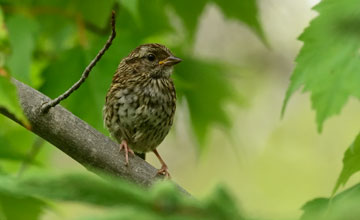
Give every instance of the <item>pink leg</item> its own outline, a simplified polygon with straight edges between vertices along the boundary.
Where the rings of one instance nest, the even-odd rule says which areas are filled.
[[[120,152],[123,148],[125,151],[125,165],[128,166],[129,162],[129,155],[128,157],[129,151],[133,156],[135,155],[134,151],[130,148],[128,146],[127,141],[123,140],[120,145]]]
[[[162,166],[161,169],[158,170],[158,174],[164,175],[165,177],[170,179],[170,173],[168,172],[168,168],[166,164],[163,160],[159,154],[156,149],[152,151],[154,152],[154,153],[159,160]]]

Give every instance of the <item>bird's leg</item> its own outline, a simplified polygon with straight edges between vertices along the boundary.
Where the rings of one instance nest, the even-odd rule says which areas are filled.
[[[170,178],[170,173],[168,172],[168,168],[166,164],[163,160],[159,154],[156,149],[152,151],[154,152],[154,153],[159,160],[162,166],[161,165],[161,169],[158,170],[158,174],[164,175],[166,178]]]
[[[125,152],[125,165],[128,166],[129,162],[128,154],[129,152],[133,155],[135,155],[134,151],[130,148],[129,148],[126,140],[123,140],[120,145],[120,152],[123,148]]]

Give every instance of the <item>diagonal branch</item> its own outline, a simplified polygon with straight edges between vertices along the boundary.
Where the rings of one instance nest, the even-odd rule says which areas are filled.
[[[146,187],[152,185],[155,181],[160,179],[155,168],[137,156],[129,158],[129,165],[125,167],[125,161],[124,154],[119,152],[119,145],[114,142],[109,138],[105,136],[64,108],[59,105],[49,110],[47,114],[42,114],[41,109],[42,103],[51,101],[48,97],[36,90],[14,79],[13,81],[17,88],[21,105],[25,114],[31,125],[31,131],[49,142],[88,169],[94,171],[96,170],[108,172],[127,180]],[[22,125],[21,123],[5,111],[0,111],[0,113]],[[179,186],[180,191],[188,194],[184,189]]]
[[[116,35],[115,24],[115,11],[112,11],[111,22],[112,32],[104,46],[98,53],[94,59],[91,62],[85,69],[80,79],[70,88],[65,92],[55,99],[43,104],[41,109],[42,113],[47,113],[49,109],[55,106],[65,99],[81,86],[81,85],[86,79],[89,75],[92,69],[101,58],[109,47],[111,46],[112,42]]]

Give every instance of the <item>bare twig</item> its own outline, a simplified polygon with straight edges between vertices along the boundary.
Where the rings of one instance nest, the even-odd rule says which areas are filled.
[[[157,170],[145,161],[136,156],[129,157],[129,165],[125,166],[125,155],[119,151],[119,145],[108,138],[61,106],[56,106],[46,114],[41,114],[41,104],[51,100],[48,97],[36,90],[16,80],[12,80],[16,86],[21,105],[26,116],[32,127],[31,131],[49,142],[75,160],[87,168],[92,171],[97,171],[108,172],[127,180],[146,187],[150,186],[162,177],[157,174]],[[1,110],[0,113],[19,123],[22,123]],[[188,194],[184,189],[179,186],[179,190]]]
[[[111,34],[108,39],[106,43],[96,56],[91,62],[85,69],[80,79],[69,89],[64,93],[58,97],[53,100],[50,101],[43,104],[41,108],[41,112],[44,113],[48,112],[49,109],[56,106],[58,104],[63,100],[67,98],[72,93],[79,88],[89,75],[92,69],[101,58],[112,43],[112,42],[116,35],[115,24],[115,13],[116,12],[112,11],[111,22],[112,29]]]

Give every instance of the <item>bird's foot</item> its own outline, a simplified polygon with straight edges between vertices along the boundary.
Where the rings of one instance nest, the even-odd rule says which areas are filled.
[[[159,169],[157,173],[164,176],[166,179],[171,179],[170,173],[168,171],[168,167],[166,165],[162,165],[161,169]]]
[[[125,166],[128,166],[129,162],[129,153],[133,155],[134,157],[135,155],[134,151],[130,148],[128,146],[127,142],[124,140],[123,140],[120,145],[120,151],[124,149],[125,153]]]
[[[163,175],[166,177],[164,178],[170,179],[170,173],[168,172],[168,168],[166,164],[163,160],[160,155],[155,148],[153,151],[156,156],[159,160],[162,166],[161,169],[159,169],[157,173],[161,175]]]

